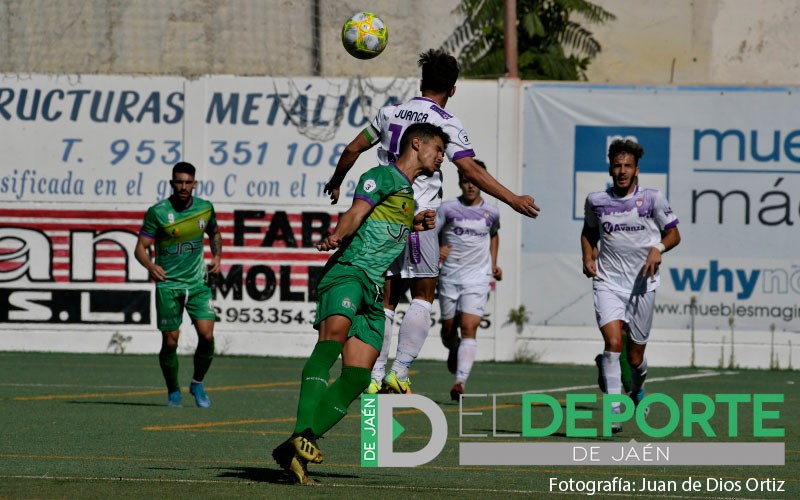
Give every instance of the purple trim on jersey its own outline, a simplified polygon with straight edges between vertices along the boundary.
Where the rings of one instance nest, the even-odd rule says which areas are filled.
[[[459,151],[453,155],[453,157],[451,161],[453,161],[453,162],[465,157],[472,157],[476,156],[474,150],[470,149],[466,149],[466,150]]]
[[[679,224],[679,220],[676,218],[675,220],[669,223],[665,226],[663,230],[665,231],[672,228],[677,226]]]
[[[464,210],[455,209],[450,213],[446,213],[446,215],[451,216],[453,220],[470,221],[483,221],[489,228],[492,223],[491,217],[485,217],[483,209],[479,214],[475,209],[482,209],[485,204],[485,200],[482,199],[478,205],[468,205],[464,204],[460,196],[458,199],[460,207]]]
[[[407,177],[407,175],[397,167],[395,163],[390,163],[390,165],[396,169],[398,173],[410,183],[413,184],[413,181]]]
[[[429,98],[423,97],[416,97],[411,100],[423,100],[428,101],[432,103],[431,109],[436,112],[444,119],[449,119],[454,117],[442,108],[436,102]]]
[[[639,190],[637,185],[634,192],[629,198],[624,199],[620,198],[613,193],[613,188],[609,188],[606,192],[613,203],[608,205],[598,206],[594,206],[593,209],[598,218],[604,215],[611,215],[619,213],[624,213],[631,212],[636,208],[640,217],[645,217],[652,212],[655,199],[645,196],[641,196],[642,200],[642,205],[637,205]]]
[[[155,235],[153,235],[142,230],[140,230],[139,235],[145,236],[152,239],[155,239]]]
[[[375,202],[371,199],[365,196],[359,194],[355,194],[357,195],[354,195],[354,200],[359,199],[367,202],[371,207],[375,207]]]

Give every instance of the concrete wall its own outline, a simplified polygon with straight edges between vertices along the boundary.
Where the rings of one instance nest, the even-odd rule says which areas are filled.
[[[602,52],[589,68],[588,75],[591,82],[651,84],[688,84],[692,83],[734,85],[777,85],[797,83],[799,63],[795,51],[800,44],[800,33],[796,28],[800,13],[800,3],[789,0],[595,0],[597,4],[616,15],[617,20],[602,26],[589,27],[602,45]]]
[[[371,61],[358,61],[344,52],[340,40],[342,23],[360,7],[345,1],[319,1],[320,63],[315,65],[312,53],[313,0],[1,0],[0,10],[0,73],[148,74],[192,76],[206,74],[293,76],[312,75],[317,68],[323,76],[417,76],[416,55],[427,48],[439,46],[459,20],[451,13],[457,1],[407,0],[403,1],[373,0],[368,3],[369,8],[380,15],[389,28],[389,44],[383,55]],[[424,9],[431,21],[421,23],[418,13]]]
[[[150,74],[192,76],[206,74],[293,76],[312,75],[316,69],[323,76],[417,76],[416,55],[427,48],[439,46],[461,20],[453,11],[459,0],[373,0],[367,5],[389,25],[389,44],[384,54],[372,61],[356,61],[345,53],[339,41],[342,22],[359,6],[340,0],[319,0],[320,57],[317,65],[312,56],[312,0],[0,0],[0,73]],[[593,0],[617,16],[617,20],[601,26],[582,24],[593,32],[604,49],[588,70],[589,81],[599,83],[677,83],[776,85],[797,82],[799,61],[793,53],[800,44],[800,32],[795,28],[800,17],[800,3],[791,0]]]

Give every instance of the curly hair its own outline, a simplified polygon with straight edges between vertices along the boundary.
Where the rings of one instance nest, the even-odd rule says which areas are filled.
[[[627,139],[615,139],[609,147],[608,154],[609,164],[613,164],[615,157],[621,153],[626,153],[630,154],[634,157],[636,165],[638,166],[638,160],[644,156],[644,150],[642,146],[634,141]]]

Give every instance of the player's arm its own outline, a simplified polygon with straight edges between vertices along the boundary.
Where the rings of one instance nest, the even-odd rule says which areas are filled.
[[[339,219],[333,233],[324,238],[317,246],[318,251],[326,251],[338,248],[344,240],[353,235],[373,208],[373,206],[365,200],[356,198],[353,202],[352,206]]]
[[[334,173],[329,181],[324,187],[324,193],[330,195],[331,204],[336,204],[340,195],[340,187],[346,176],[361,154],[373,146],[366,134],[362,130],[345,148],[337,163]]]
[[[148,249],[153,243],[154,239],[148,236],[140,234],[137,241],[134,254],[135,258],[141,265],[147,269],[151,277],[156,281],[164,281],[166,278],[166,274],[163,268],[151,261],[149,256]]]
[[[476,163],[473,157],[469,156],[457,159],[454,162],[457,168],[481,190],[493,196],[499,200],[507,204],[516,211],[521,214],[534,218],[538,216],[539,208],[535,203],[534,198],[528,195],[517,195],[501,184],[490,174]]]
[[[668,251],[676,246],[680,243],[681,239],[677,226],[673,226],[665,231],[659,244],[650,248],[642,273],[643,276],[650,276],[651,280],[655,275],[662,261],[662,253]]]
[[[209,245],[212,256],[211,260],[211,264],[208,270],[209,274],[218,274],[221,270],[222,239],[219,225],[215,224],[213,230],[209,234]]]
[[[581,235],[581,245],[583,265],[583,274],[589,278],[595,278],[597,270],[596,267],[596,262],[599,251],[598,245],[599,239],[599,226],[595,227],[591,227],[585,221]]]
[[[495,232],[490,239],[490,253],[491,257],[492,273],[495,280],[500,281],[502,280],[502,269],[497,265],[497,261],[499,246],[499,232]]]

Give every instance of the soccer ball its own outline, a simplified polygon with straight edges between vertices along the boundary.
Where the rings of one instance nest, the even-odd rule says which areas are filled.
[[[370,12],[361,12],[356,14],[344,23],[342,30],[342,43],[347,52],[354,57],[361,59],[370,59],[379,55],[385,49],[388,39],[388,29],[383,21],[377,16]]]

